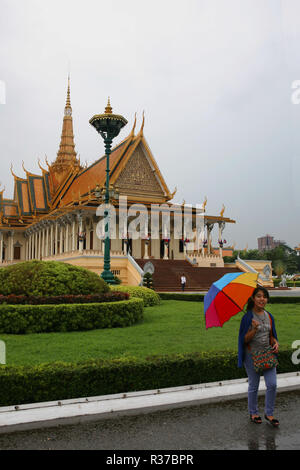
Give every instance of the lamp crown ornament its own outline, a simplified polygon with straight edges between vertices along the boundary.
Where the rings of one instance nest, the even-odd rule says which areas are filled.
[[[112,114],[112,108],[110,102],[110,97],[108,97],[108,101],[107,105],[105,109],[105,114]]]
[[[123,116],[112,113],[112,108],[110,102],[110,98],[108,98],[108,102],[103,114],[94,115],[89,122],[97,131],[102,136],[104,140],[108,140],[110,141],[118,135],[120,131],[128,122]]]

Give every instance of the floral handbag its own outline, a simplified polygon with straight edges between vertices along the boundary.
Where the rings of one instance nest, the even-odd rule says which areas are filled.
[[[258,373],[267,369],[270,369],[278,366],[278,360],[277,356],[278,355],[273,352],[272,346],[268,346],[262,351],[255,351],[251,352],[251,356],[253,361],[253,365],[256,372]],[[273,336],[272,333],[272,321],[270,316],[269,314],[270,326],[271,324],[270,335],[270,344],[272,341]],[[250,351],[250,347],[248,344],[248,348]]]
[[[277,366],[278,365],[278,361],[277,356],[273,351],[271,346],[268,346],[267,348],[262,351],[258,352],[251,352],[251,355],[253,360],[253,364],[255,371],[259,373],[260,372],[267,369],[270,369]]]

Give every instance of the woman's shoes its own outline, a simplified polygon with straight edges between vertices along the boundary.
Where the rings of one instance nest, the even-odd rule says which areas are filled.
[[[278,420],[273,418],[273,419],[268,418],[265,414],[265,418],[273,427],[277,427],[279,426],[279,422]]]
[[[273,418],[273,419],[268,418],[265,414],[265,418],[273,427],[277,427],[279,426],[279,422],[277,419]],[[261,424],[262,422],[262,420],[260,416],[252,416],[250,413],[250,421],[256,424]]]
[[[260,416],[252,416],[250,413],[250,418],[251,422],[255,423],[256,424],[261,424],[262,422],[262,420]]]

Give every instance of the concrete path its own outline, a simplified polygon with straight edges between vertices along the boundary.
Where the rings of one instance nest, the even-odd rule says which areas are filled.
[[[300,390],[295,391],[279,393],[276,400],[276,416],[280,421],[280,426],[277,430],[264,420],[262,424],[257,425],[250,422],[247,409],[247,398],[224,402],[196,405],[128,416],[117,416],[113,418],[62,426],[4,434],[0,434],[0,450],[101,450],[96,456],[98,465],[107,464],[114,459],[121,459],[125,456],[134,456],[136,463],[129,468],[142,468],[154,459],[157,464],[165,463],[171,454],[192,459],[192,464],[203,465],[203,450],[300,450],[300,425],[299,420],[300,398]],[[264,396],[259,396],[259,409],[263,417]],[[219,454],[224,463],[224,456],[232,459],[232,455]],[[21,453],[22,460],[28,454]],[[266,458],[271,458],[271,453]]]

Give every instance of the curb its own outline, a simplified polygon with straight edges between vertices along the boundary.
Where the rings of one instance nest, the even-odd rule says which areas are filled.
[[[0,433],[5,433],[30,429],[56,426],[66,424],[75,424],[82,423],[88,420],[98,420],[102,418],[110,418],[116,416],[143,413],[165,409],[218,402],[239,399],[247,397],[248,389],[248,379],[242,379],[169,388],[158,390],[152,390],[85,398],[11,406],[0,408]],[[300,372],[277,374],[277,391],[280,392],[296,390],[300,390]],[[264,380],[260,381],[259,395],[266,390]]]

